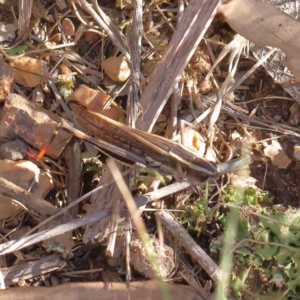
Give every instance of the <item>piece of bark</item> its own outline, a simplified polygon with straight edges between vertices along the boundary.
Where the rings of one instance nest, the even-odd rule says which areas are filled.
[[[11,182],[1,177],[0,178],[0,193],[1,193],[6,196],[13,198],[19,201],[24,204],[24,205],[30,209],[32,209],[39,213],[43,215],[48,214],[52,214],[56,212],[56,208],[50,203],[43,199],[38,198],[36,197],[31,193],[30,193]]]
[[[6,286],[10,285],[17,282],[35,277],[45,274],[58,269],[65,263],[63,259],[58,255],[53,254],[32,262],[28,262],[20,265],[10,267],[10,268],[1,269],[4,278],[4,282]],[[2,290],[0,291],[0,299],[1,297]]]
[[[44,148],[49,142],[53,134],[57,128],[57,124],[65,121],[58,116],[44,109],[35,107],[24,98],[19,95],[14,94],[10,94],[5,104],[0,125],[0,136],[12,139],[19,137],[26,141],[27,143],[40,150]],[[55,159],[60,155],[65,146],[71,139],[72,135],[60,129],[47,149],[46,154],[47,155]]]
[[[26,300],[43,300],[54,299],[75,300],[90,299],[113,300],[120,300],[135,299],[153,299],[160,300],[164,299],[183,300],[202,300],[203,298],[196,293],[192,288],[183,285],[162,283],[161,282],[162,290],[160,290],[160,286],[154,279],[149,281],[129,282],[129,289],[126,282],[108,283],[99,282],[85,283],[70,283],[61,285],[54,287],[43,287],[13,288],[0,291],[0,300],[15,300],[19,299]]]

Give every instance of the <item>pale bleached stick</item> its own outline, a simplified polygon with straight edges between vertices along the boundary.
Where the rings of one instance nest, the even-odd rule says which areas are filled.
[[[131,70],[131,91],[128,98],[128,110],[127,108],[128,120],[127,125],[134,127],[136,126],[136,119],[138,115],[139,103],[140,83],[140,79],[141,47],[141,41],[143,29],[142,20],[142,0],[135,0],[135,6],[133,14],[133,19],[131,24],[128,29],[128,41],[130,49],[131,57],[132,61]]]
[[[109,232],[108,244],[106,250],[106,255],[110,257],[112,257],[114,256],[114,252],[117,234],[118,226],[120,218],[121,199],[116,199],[118,200],[114,202],[112,208],[110,221]]]
[[[79,219],[74,220],[68,223],[59,225],[54,228],[48,229],[22,238],[18,240],[14,240],[4,243],[0,245],[0,255],[7,254],[17,250],[22,249],[29,246],[59,235],[86,225],[87,224],[97,221],[110,215],[110,209],[106,209],[98,213],[88,215]]]

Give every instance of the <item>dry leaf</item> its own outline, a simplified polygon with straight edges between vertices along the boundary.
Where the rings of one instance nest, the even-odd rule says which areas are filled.
[[[0,147],[0,157],[3,159],[7,159],[15,161],[24,159],[26,155],[26,151],[30,150],[29,149],[28,146],[23,140],[17,139],[17,140],[6,142],[8,143],[3,143]]]
[[[63,18],[62,25],[62,30],[66,36],[73,35],[75,34],[75,27],[71,19],[67,18],[65,18],[64,20]]]
[[[88,109],[95,112],[100,112],[103,108],[105,104],[110,97],[110,96],[105,93],[104,91],[100,90],[95,90],[85,86],[80,86],[79,88],[74,91],[70,97],[70,101],[71,100],[75,101],[84,106]]]
[[[101,65],[108,77],[115,81],[119,82],[123,82],[127,80],[130,75],[130,68],[125,58],[126,57],[110,57],[102,62]]]
[[[6,159],[0,161],[0,176],[9,181],[26,190],[27,190],[31,187],[31,192],[38,198],[43,198],[53,187],[53,183],[51,179],[43,173],[41,171],[35,164],[29,161],[13,161]],[[1,195],[0,196],[0,220],[12,217],[16,214],[18,207],[13,204],[11,198]]]
[[[299,81],[300,79],[300,62],[299,58],[300,54],[300,23],[268,3],[256,0],[233,0],[228,3],[220,6],[218,12],[224,16],[226,21],[235,31],[249,40],[259,46],[270,46],[279,48],[287,54],[287,59],[284,63]]]
[[[24,56],[13,60],[10,63],[11,66],[18,69],[15,69],[15,76],[14,78],[15,82],[26,87],[34,87],[41,83],[42,79],[42,77],[31,74],[30,72],[38,74],[45,76],[45,75],[42,64],[42,60],[40,59],[36,59]]]
[[[274,157],[273,161],[273,165],[279,168],[280,169],[286,169],[289,165],[291,162],[291,161],[288,157],[283,150],[279,150],[279,153]]]
[[[85,86],[81,86],[75,91],[74,91],[69,99],[75,101],[93,112],[100,113],[108,117],[121,123],[125,123],[125,116],[122,109],[121,110],[118,106],[114,106],[108,109],[103,110],[103,108],[108,100],[109,100],[110,96],[105,93],[104,91],[100,90],[94,90],[90,88]]]
[[[296,126],[297,127],[299,125],[300,121],[300,107],[298,103],[294,103],[289,109],[290,113],[289,122],[292,126]]]
[[[210,161],[216,162],[216,154],[212,148],[210,147],[209,146],[206,152],[205,158]]]
[[[246,174],[239,172],[235,174],[231,174],[230,179],[230,185],[236,187],[241,187],[246,188],[251,187],[256,188],[256,182],[257,180],[253,177],[249,176],[250,171],[246,171]]]
[[[271,144],[267,146],[264,150],[264,154],[268,157],[271,158],[273,165],[281,169],[286,169],[291,162],[291,161],[282,149],[281,145],[276,141],[274,139]]]

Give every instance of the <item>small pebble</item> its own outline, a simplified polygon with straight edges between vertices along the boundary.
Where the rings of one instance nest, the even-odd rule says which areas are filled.
[[[3,159],[9,159],[15,161],[24,159],[26,150],[28,150],[28,146],[27,145],[24,141],[20,140],[16,140],[14,141],[5,143],[0,146],[0,157]]]

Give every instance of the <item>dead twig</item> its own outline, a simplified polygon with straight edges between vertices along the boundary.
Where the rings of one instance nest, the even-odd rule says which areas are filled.
[[[172,234],[174,238],[197,262],[208,274],[212,279],[216,282],[222,279],[222,273],[218,266],[215,263],[206,253],[195,241],[188,233],[172,214],[166,211],[162,211],[157,213],[166,229]]]

